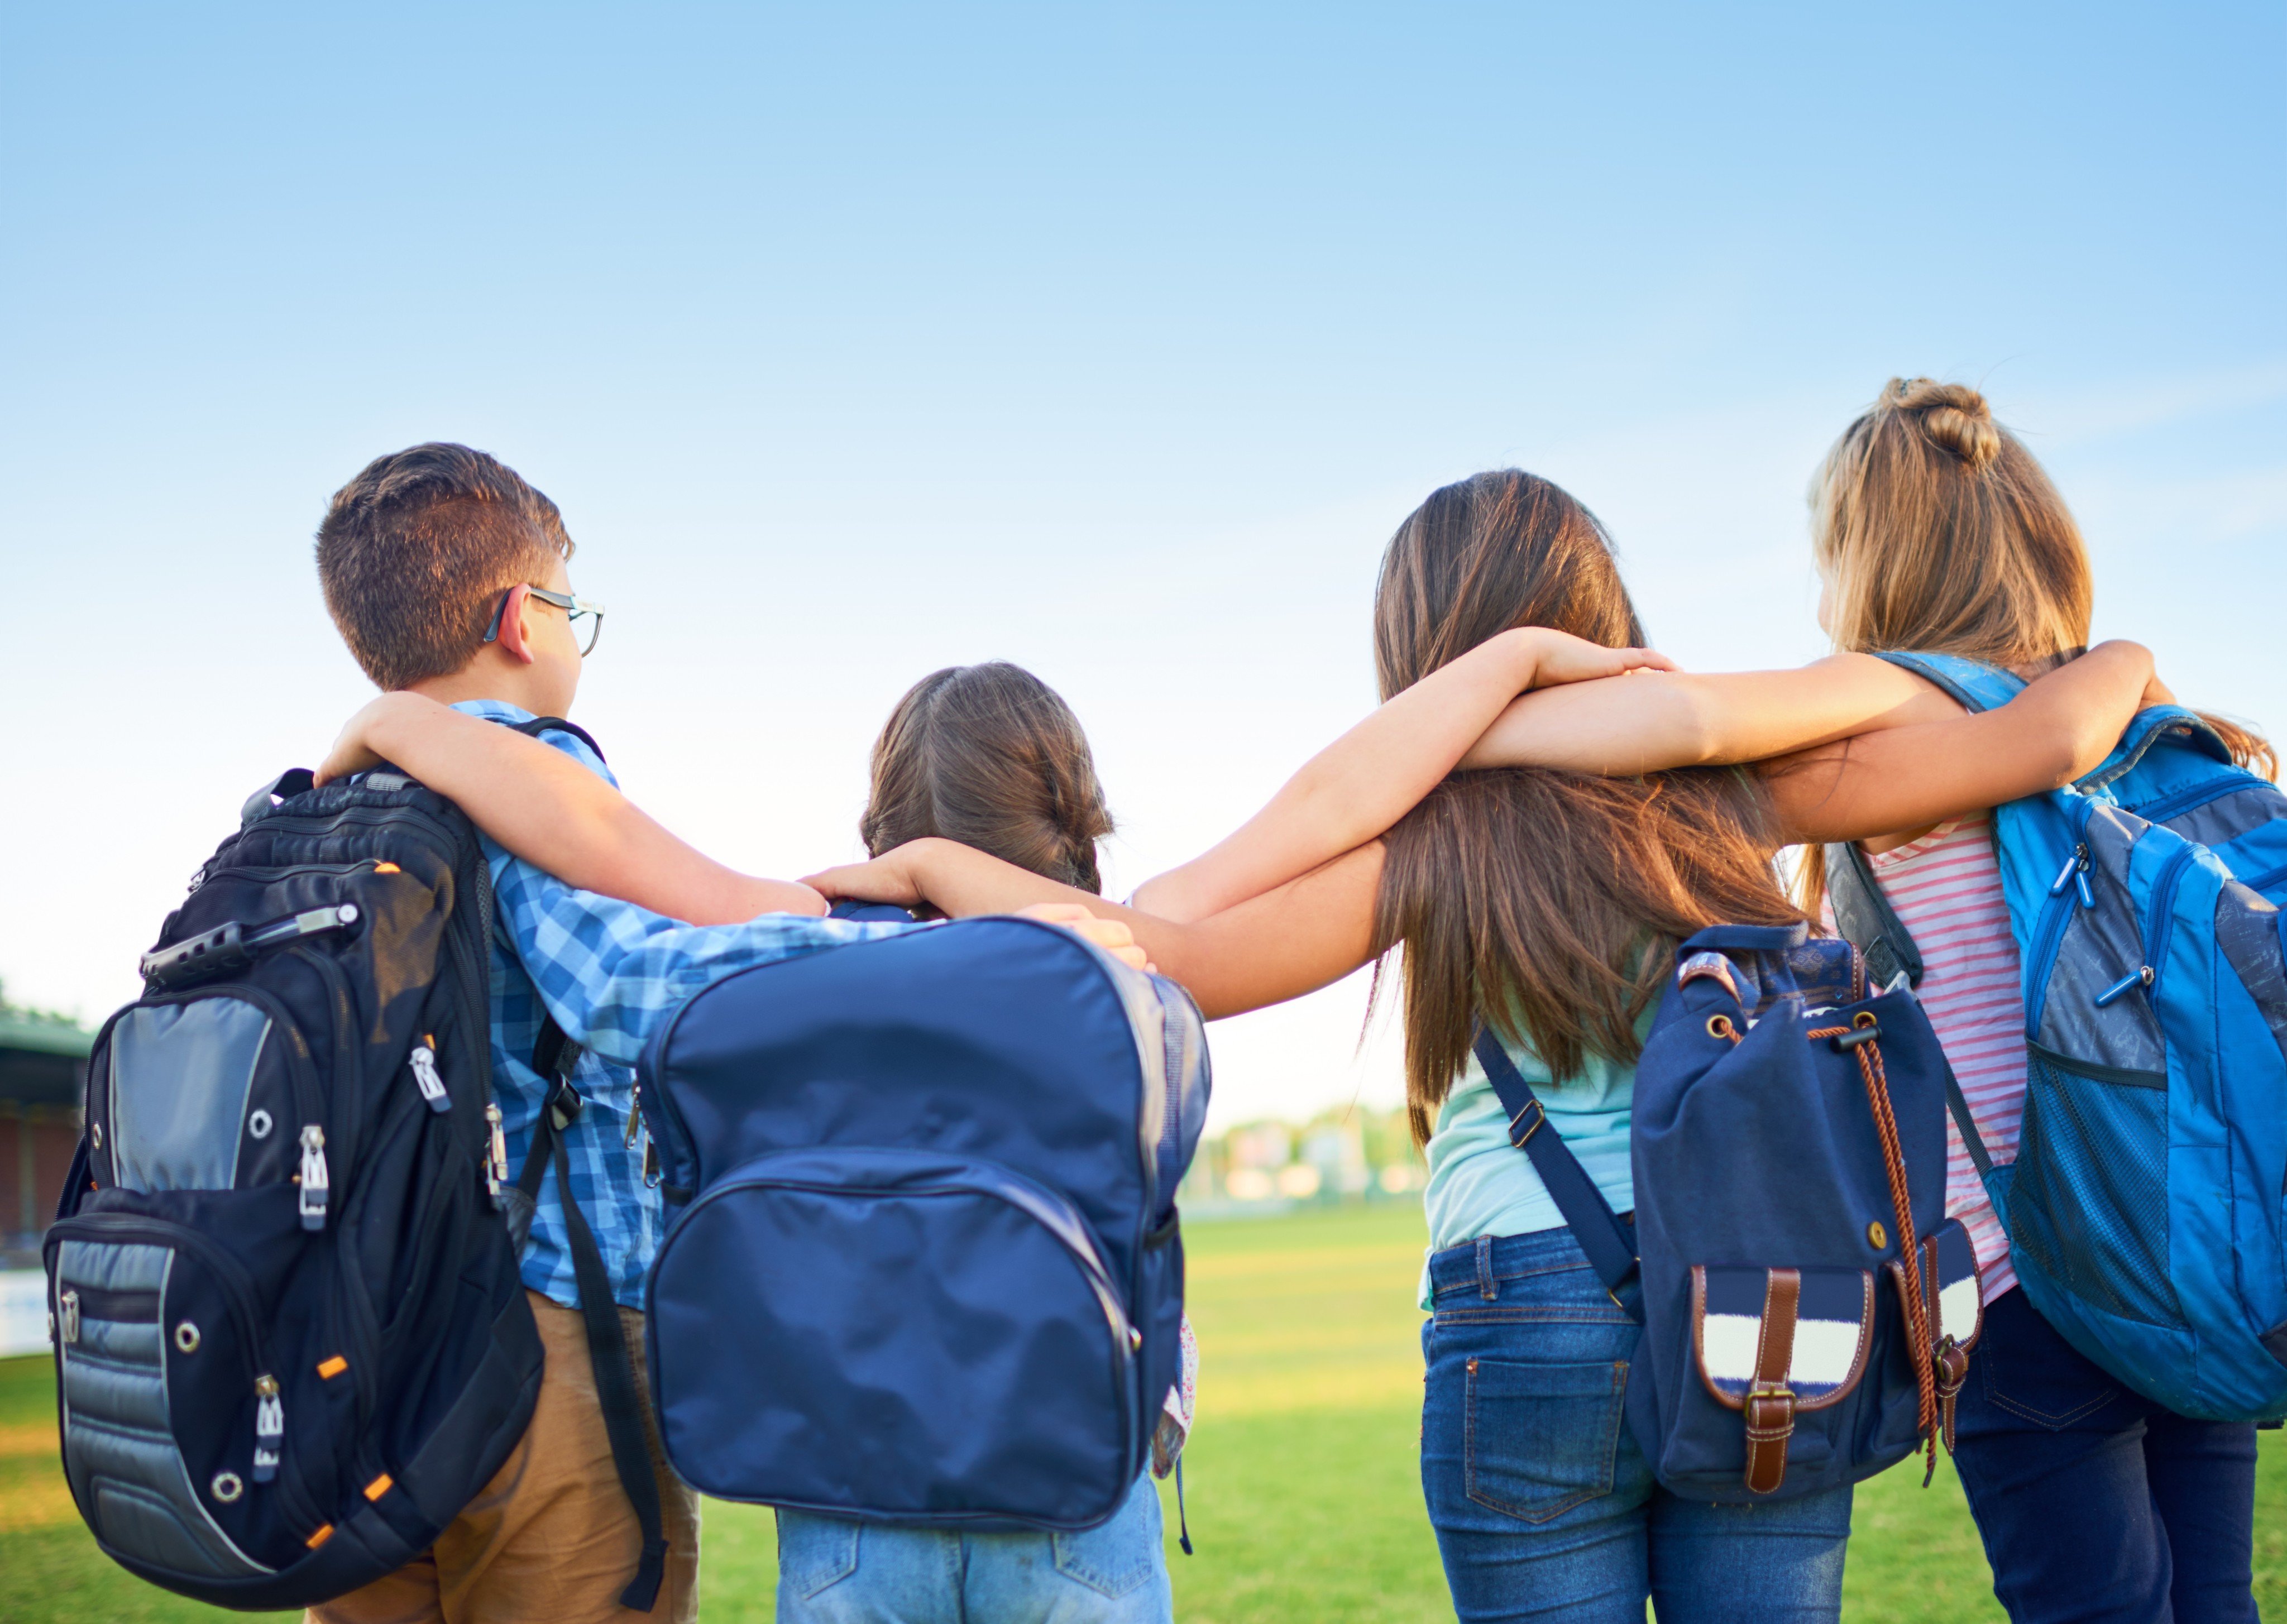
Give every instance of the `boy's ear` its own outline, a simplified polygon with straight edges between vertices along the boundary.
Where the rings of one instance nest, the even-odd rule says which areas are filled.
[[[496,645],[518,664],[532,664],[535,659],[526,618],[530,612],[530,590],[527,584],[518,583],[509,589],[508,598],[502,614]]]

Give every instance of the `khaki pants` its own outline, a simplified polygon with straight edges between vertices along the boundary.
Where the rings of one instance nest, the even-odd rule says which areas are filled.
[[[582,1314],[527,1291],[545,1351],[545,1373],[532,1423],[500,1471],[421,1558],[395,1573],[306,1613],[305,1624],[690,1624],[697,1616],[698,1499],[667,1468],[648,1406],[645,1417],[669,1547],[664,1580],[654,1611],[645,1615],[619,1607],[618,1596],[633,1574],[642,1545],[637,1522],[619,1482],[597,1398]],[[645,1388],[643,1317],[621,1308],[639,1391]]]

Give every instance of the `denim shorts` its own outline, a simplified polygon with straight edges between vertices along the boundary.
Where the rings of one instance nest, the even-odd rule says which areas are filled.
[[[778,1512],[779,1568],[777,1616],[781,1624],[963,1624],[964,1620],[993,1620],[994,1624],[1170,1624],[1173,1605],[1163,1550],[1161,1510],[1156,1487],[1148,1474],[1140,1477],[1122,1508],[1105,1524],[1078,1533],[964,1533],[956,1529],[872,1524],[783,1509]]]
[[[1852,1497],[1849,1487],[1740,1507],[1682,1500],[1658,1485],[1624,1420],[1629,1363],[1640,1330],[1606,1291],[1567,1229],[1479,1240],[1436,1253],[1429,1263],[1435,1312],[1422,1330],[1426,1365],[1421,1454],[1422,1484],[1457,1615],[1467,1624],[1530,1618],[1588,1624],[1642,1624],[1646,1599],[1654,1600],[1661,1624],[1830,1624],[1838,1618]]]

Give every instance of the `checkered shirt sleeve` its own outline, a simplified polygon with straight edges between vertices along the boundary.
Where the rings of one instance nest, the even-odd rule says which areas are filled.
[[[769,915],[736,925],[701,927],[671,920],[633,904],[575,889],[486,838],[495,893],[495,925],[491,971],[494,1079],[512,1173],[522,1168],[547,1085],[529,1064],[545,1011],[582,1050],[571,1078],[588,1105],[566,1135],[572,1190],[597,1241],[620,1303],[637,1309],[662,1228],[659,1194],[644,1184],[633,1065],[649,1038],[691,994],[737,970],[930,926]],[[522,1270],[525,1284],[561,1304],[577,1305],[578,1294],[552,1168],[543,1184]],[[543,739],[615,783],[599,758],[570,734],[549,733]],[[523,721],[527,714],[503,703],[479,701],[456,708],[496,721]]]

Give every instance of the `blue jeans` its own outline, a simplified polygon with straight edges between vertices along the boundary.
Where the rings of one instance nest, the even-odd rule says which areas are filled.
[[[1956,1464],[1996,1576],[1995,1592],[2017,1624],[2104,1620],[2139,1624],[2254,1624],[2251,1557],[2256,1439],[2251,1425],[2188,1421],[2125,1389],[2067,1343],[2016,1289],[1986,1306],[1983,1329],[1958,1403]]]
[[[1852,1497],[1847,1487],[1764,1505],[1721,1506],[1680,1499],[1658,1485],[1623,1419],[1627,1364],[1640,1332],[1607,1293],[1567,1229],[1480,1240],[1436,1253],[1429,1262],[1436,1311],[1422,1331],[1427,1368],[1421,1465],[1424,1490],[1456,1612],[1463,1624],[1533,1618],[1586,1624],[1642,1624],[1648,1596],[1663,1624],[1781,1624],[1837,1620]]]
[[[777,1619],[786,1624],[1169,1624],[1172,1602],[1162,1546],[1161,1512],[1157,1490],[1148,1474],[1139,1478],[1125,1504],[1106,1524],[1079,1533],[969,1533],[924,1526],[870,1524],[784,1509],[778,1511],[779,1564]]]

